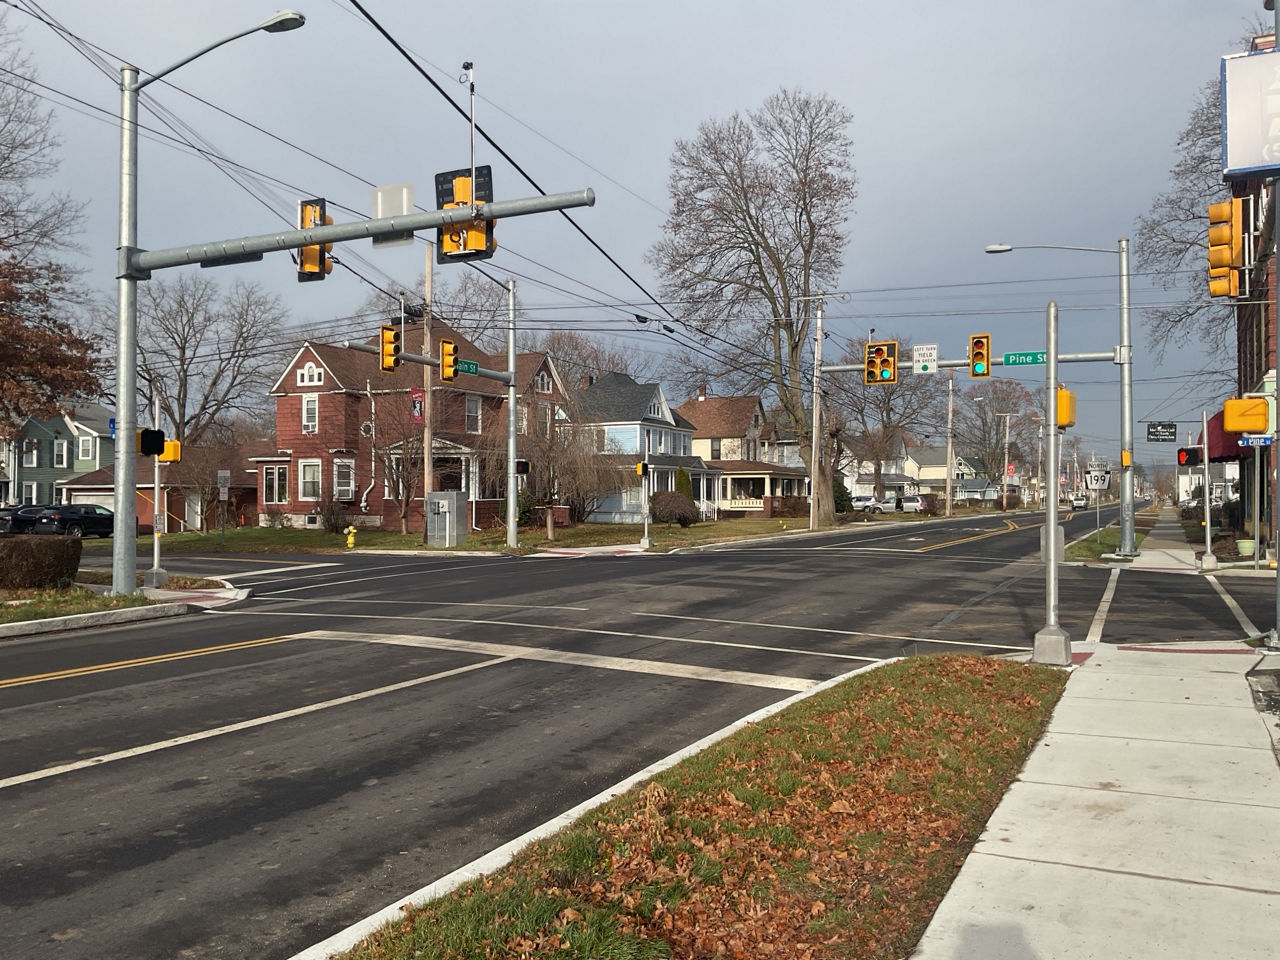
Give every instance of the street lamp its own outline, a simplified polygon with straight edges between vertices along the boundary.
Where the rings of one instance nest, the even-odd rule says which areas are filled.
[[[305,16],[295,11],[283,9],[257,25],[228,36],[206,46],[164,69],[139,80],[139,68],[128,64],[120,67],[122,100],[121,113],[120,199],[118,263],[117,389],[116,400],[112,594],[133,594],[136,589],[136,511],[137,351],[137,281],[148,279],[150,273],[130,267],[130,256],[137,252],[137,195],[138,93],[146,86],[224,44],[259,31],[271,33],[285,32],[305,25]]]
[[[993,244],[986,246],[985,252],[991,254],[1007,253],[1017,249],[1046,249],[1119,254],[1119,344],[1116,354],[1116,362],[1121,366],[1121,541],[1117,556],[1136,556],[1135,537],[1133,451],[1133,419],[1132,352],[1130,321],[1130,277],[1128,251],[1129,238],[1119,238],[1117,248],[1046,244]]]

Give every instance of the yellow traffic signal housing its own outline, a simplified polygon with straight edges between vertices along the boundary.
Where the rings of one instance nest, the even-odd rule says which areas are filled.
[[[991,376],[991,339],[989,334],[978,334],[969,336],[968,356],[970,376],[974,378],[986,378]]]
[[[870,342],[866,344],[865,351],[864,384],[893,384],[897,382],[898,376],[897,360],[898,354],[898,341]]]
[[[1254,397],[1256,398],[1229,399],[1224,402],[1223,413],[1223,431],[1233,433],[1266,434],[1269,430],[1269,404],[1266,397]]]
[[[437,230],[437,263],[491,258],[496,249],[493,221],[479,219],[454,223]],[[438,208],[445,210],[465,207],[473,208],[492,201],[493,197],[491,168],[487,165],[474,167],[474,181],[471,168],[436,174],[435,181]]]
[[[180,462],[181,458],[181,442],[176,440],[165,440],[163,447],[163,452],[156,458],[161,462]]]
[[[380,369],[384,372],[393,372],[401,362],[400,354],[401,350],[400,331],[395,325],[386,324],[380,326]]]
[[[636,462],[636,474],[643,477],[648,475],[648,464],[644,462]]]
[[[329,244],[314,244],[303,246],[299,251],[297,275],[299,282],[322,280],[332,271],[332,262],[329,256],[333,246]],[[317,226],[333,224],[333,218],[326,213],[326,203],[323,197],[299,201],[298,229],[309,229]]]
[[[1074,427],[1076,420],[1076,395],[1064,386],[1059,386],[1057,393],[1057,426],[1062,429]]]
[[[1228,201],[1209,205],[1208,209],[1209,227],[1208,233],[1209,291],[1211,297],[1239,297],[1239,275],[1237,271],[1244,265],[1244,245],[1243,198],[1234,198]]]
[[[439,375],[442,380],[451,381],[455,379],[457,374],[457,347],[454,341],[442,338],[439,342]]]

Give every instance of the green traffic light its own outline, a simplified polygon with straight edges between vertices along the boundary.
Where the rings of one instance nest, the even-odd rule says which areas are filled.
[[[974,363],[974,371],[979,374],[984,373],[986,368],[985,363],[979,362]]]

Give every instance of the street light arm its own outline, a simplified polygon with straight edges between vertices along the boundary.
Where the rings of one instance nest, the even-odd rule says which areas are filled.
[[[211,43],[163,69],[134,83],[131,88],[135,93],[146,86],[221,46],[258,31],[273,32],[281,32],[301,27],[305,22],[305,17],[296,11],[287,10],[279,12],[261,23],[233,34]]]
[[[1010,252],[1016,249],[1051,249],[1106,253],[1115,255],[1119,248],[1105,248],[1086,246],[1060,245],[1052,244],[990,244],[985,247],[985,252],[989,254],[997,254]]]

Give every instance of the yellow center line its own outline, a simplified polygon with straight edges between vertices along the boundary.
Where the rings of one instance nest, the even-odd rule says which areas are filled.
[[[97,664],[29,676],[0,679],[0,689],[118,670],[246,649],[288,641],[296,638],[290,635],[227,644],[102,664]]]
[[[962,544],[984,539],[1004,534],[1018,529],[1016,522],[1008,518],[1004,518],[1005,529],[991,531],[963,538],[956,539],[918,548],[916,552],[928,552],[950,546]]]

